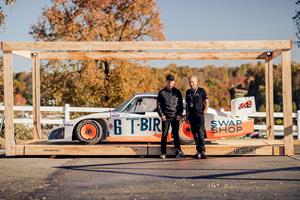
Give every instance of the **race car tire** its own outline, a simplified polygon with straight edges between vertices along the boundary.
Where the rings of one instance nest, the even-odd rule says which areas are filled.
[[[185,120],[181,120],[179,126],[179,136],[181,144],[195,144],[194,139],[190,126]]]
[[[89,120],[83,120],[79,122],[76,128],[76,135],[80,142],[87,144],[96,144],[100,142],[103,136],[103,129],[101,125],[96,120],[92,120],[88,119]]]

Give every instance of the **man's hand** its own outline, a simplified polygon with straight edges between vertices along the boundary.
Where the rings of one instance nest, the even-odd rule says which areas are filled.
[[[166,116],[162,115],[161,118],[162,121],[166,121]]]
[[[207,98],[204,102],[204,108],[205,106],[204,110],[204,114],[206,114],[208,110],[209,106],[209,101]]]

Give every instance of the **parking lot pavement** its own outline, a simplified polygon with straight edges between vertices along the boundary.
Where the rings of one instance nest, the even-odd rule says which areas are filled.
[[[286,157],[210,157],[206,160],[194,160],[190,158],[179,160],[172,158],[161,160],[154,158],[110,158],[104,157],[70,158],[0,158],[0,168],[1,178],[0,182],[1,190],[0,199],[190,199],[194,198],[203,199],[273,199],[300,199],[300,155],[294,158]]]

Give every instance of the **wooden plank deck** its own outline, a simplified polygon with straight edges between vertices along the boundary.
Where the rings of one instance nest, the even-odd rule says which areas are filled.
[[[59,144],[50,144],[46,142],[36,142],[28,144],[19,144],[14,146],[15,156],[29,156],[50,155],[48,156],[57,155],[67,155],[90,156],[155,156],[160,154],[160,145],[156,144],[112,143],[105,143],[97,145],[84,145],[71,143]],[[271,155],[275,156],[284,155],[284,145],[283,141],[279,140],[267,141],[269,140],[218,140],[206,145],[206,151],[207,155],[216,156],[228,156],[251,155]],[[196,153],[195,145],[182,145],[182,149],[186,155],[192,155]],[[174,155],[173,144],[168,144],[167,151],[169,155]]]

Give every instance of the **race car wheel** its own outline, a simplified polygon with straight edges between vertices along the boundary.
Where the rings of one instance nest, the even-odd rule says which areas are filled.
[[[188,124],[185,120],[181,120],[179,127],[179,137],[182,144],[194,144],[194,139],[191,129],[190,124]]]
[[[97,121],[93,120],[81,120],[77,126],[76,130],[77,138],[78,138],[80,142],[88,144],[96,144],[100,142],[102,138],[103,134],[103,130],[101,126]]]

